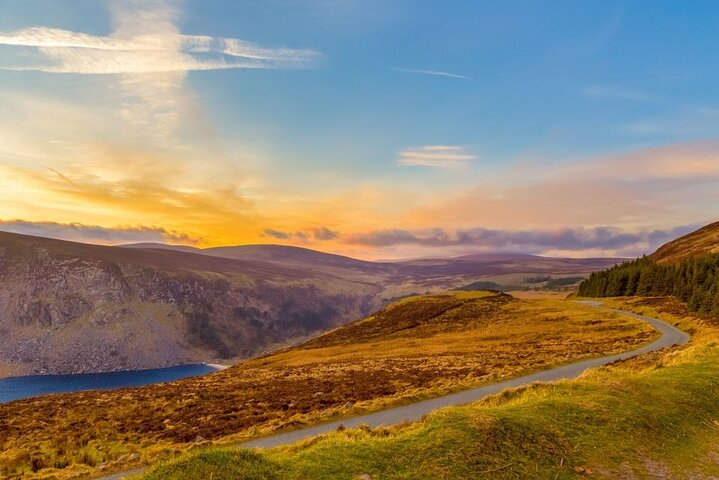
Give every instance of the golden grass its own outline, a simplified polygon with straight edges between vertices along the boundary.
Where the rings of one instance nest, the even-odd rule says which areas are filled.
[[[0,473],[8,476],[69,478],[101,466],[108,471],[165,457],[206,442],[227,443],[285,429],[434,396],[584,358],[630,350],[653,339],[657,334],[641,321],[560,299],[518,300],[506,295],[483,292],[459,292],[404,299],[364,320],[347,325],[298,346],[203,377],[161,385],[106,392],[89,392],[52,396],[0,405]]]
[[[585,372],[580,378],[514,388],[467,406],[443,408],[419,422],[390,428],[360,428],[334,432],[283,447],[255,452],[236,448],[209,448],[189,453],[176,460],[156,466],[140,478],[147,480],[237,480],[392,479],[549,479],[562,480],[591,478],[632,480],[656,478],[694,480],[719,478],[719,319],[689,313],[684,305],[667,298],[609,300],[612,306],[660,317],[695,333],[690,343]]]
[[[544,290],[518,290],[507,292],[515,297],[520,299],[531,300],[552,299],[557,300],[561,300],[566,299],[568,295],[568,291]]]

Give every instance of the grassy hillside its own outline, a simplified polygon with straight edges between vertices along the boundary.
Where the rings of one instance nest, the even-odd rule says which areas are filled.
[[[559,300],[518,300],[504,294],[489,292],[459,292],[404,299],[365,319],[341,327],[304,344],[203,377],[141,388],[49,396],[0,405],[0,476],[38,478],[49,475],[66,478],[103,467],[106,472],[173,455],[205,442],[229,443],[273,432],[434,396],[584,358],[629,350],[652,340],[656,333],[643,323],[629,317],[609,313],[598,315],[595,308]]]
[[[719,329],[716,321],[692,315],[678,302],[668,299],[612,301],[615,306],[661,317],[695,334],[689,346],[651,354],[586,373],[580,379],[516,389],[468,406],[444,409],[415,424],[386,429],[361,429],[338,432],[292,446],[256,453],[233,448],[213,448],[191,453],[180,459],[158,466],[141,478],[145,480],[174,479],[341,479],[511,479],[522,478],[565,479],[586,478],[621,479],[710,479],[719,476]]]
[[[699,257],[710,254],[719,253],[719,222],[715,222],[666,244],[657,250],[650,258],[660,264],[676,263],[690,258]]]

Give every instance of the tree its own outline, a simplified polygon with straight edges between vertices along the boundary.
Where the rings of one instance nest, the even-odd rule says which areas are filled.
[[[597,297],[614,296],[666,296],[671,295],[688,304],[689,308],[694,311],[719,315],[719,253],[701,257],[688,259],[676,265],[659,265],[649,258],[644,257],[618,265],[601,272],[595,272],[579,285],[578,293],[583,296]]]

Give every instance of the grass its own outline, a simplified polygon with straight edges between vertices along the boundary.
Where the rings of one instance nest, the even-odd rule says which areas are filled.
[[[686,259],[693,257],[699,257],[714,253],[719,253],[719,222],[715,222],[668,243],[659,248],[657,251],[650,256],[653,260],[661,264],[678,263]]]
[[[144,480],[260,478],[267,479],[484,479],[546,478],[551,479],[595,478],[616,479],[707,479],[719,476],[719,330],[716,320],[690,315],[683,306],[670,299],[612,300],[614,306],[654,315],[694,331],[695,337],[688,346],[652,354],[588,372],[579,379],[516,389],[468,406],[443,409],[414,424],[388,429],[359,429],[337,432],[294,445],[255,453],[233,448],[214,448],[187,454],[179,459],[161,464],[140,478]]]
[[[503,294],[484,292],[456,292],[404,299],[363,320],[342,327],[295,347],[207,376],[143,388],[49,396],[0,405],[0,474],[11,477],[38,478],[69,478],[101,468],[112,470],[172,456],[208,442],[229,443],[257,436],[438,395],[584,358],[629,350],[652,340],[656,333],[640,321],[624,316],[605,313],[584,305],[553,299],[519,300]]]

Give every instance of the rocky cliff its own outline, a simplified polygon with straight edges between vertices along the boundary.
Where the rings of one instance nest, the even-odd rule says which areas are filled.
[[[276,343],[333,327],[366,314],[375,307],[380,287],[321,274],[276,266],[169,251],[142,251],[112,247],[101,247],[0,233],[0,348],[0,363],[8,373],[69,373],[146,368],[175,364],[250,356]]]

